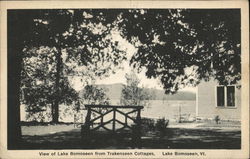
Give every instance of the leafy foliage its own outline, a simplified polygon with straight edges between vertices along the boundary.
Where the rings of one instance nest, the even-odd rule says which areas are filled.
[[[241,43],[240,10],[232,9],[227,10],[210,10],[206,12],[199,10],[187,11],[183,13],[184,18],[184,22],[189,24],[189,27],[193,29],[196,34],[195,39],[195,43],[197,48],[192,61],[196,66],[202,66],[197,68],[197,72],[199,76],[198,78],[208,80],[211,76],[216,79],[222,84],[234,84],[241,79]]]
[[[208,80],[212,77],[216,79],[222,84],[233,84],[240,80],[241,65],[240,56],[240,10],[228,10],[204,9],[200,10],[194,9],[136,9],[132,9],[123,12],[121,15],[122,19],[119,24],[124,37],[126,38],[137,47],[138,51],[131,60],[131,64],[139,69],[146,68],[146,76],[150,78],[159,78],[167,93],[174,93],[179,89],[186,86],[195,86],[202,80]]]
[[[119,42],[112,38],[112,33],[115,29],[116,23],[115,18],[111,18],[116,15],[115,11],[111,12],[106,10],[95,10],[88,9],[84,10],[38,10],[39,13],[36,18],[33,19],[33,24],[29,33],[30,38],[26,42],[26,46],[30,47],[41,46],[46,46],[54,49],[58,51],[58,54],[63,54],[64,51],[65,55],[59,55],[64,57],[63,62],[69,64],[76,63],[75,68],[78,66],[88,66],[94,67],[99,66],[98,70],[92,70],[99,76],[108,72],[111,68],[120,64],[121,60],[125,60],[125,52],[120,49],[121,44]],[[74,75],[82,75],[80,74],[76,74],[76,72],[66,72],[67,74]]]
[[[139,87],[140,81],[134,72],[129,73],[131,74],[126,74],[125,77],[127,82],[123,89],[122,88],[121,104],[126,105],[137,105],[135,106],[142,105],[147,105],[149,100],[151,99],[151,97],[150,93],[143,88],[141,88]]]
[[[92,85],[86,85],[83,90],[82,95],[82,102],[86,104],[101,104],[108,105],[109,103],[109,99],[106,95],[105,90],[101,88],[98,88],[98,86]]]
[[[167,131],[167,127],[169,123],[169,120],[168,120],[164,118],[160,118],[162,119],[158,119],[156,122],[155,126],[156,130],[158,130],[160,132],[160,136],[165,136]]]
[[[26,109],[29,113],[26,118],[32,118],[38,116],[32,120],[40,118],[45,110],[49,107],[51,107],[57,95],[61,97],[59,101],[59,105],[60,104],[64,103],[69,105],[73,103],[74,101],[78,100],[78,94],[74,89],[70,87],[69,81],[67,77],[61,77],[59,83],[60,87],[59,92],[55,92],[56,66],[56,60],[55,62],[56,56],[55,58],[57,52],[55,50],[48,47],[38,47],[40,48],[24,49],[22,76],[21,85],[21,102],[27,106]],[[49,117],[51,114],[46,112],[45,116]]]
[[[84,104],[89,104],[104,105],[108,105],[110,104],[110,100],[107,96],[106,94],[106,90],[97,86],[93,85],[86,85],[81,93],[83,95],[79,95],[81,96],[81,103]],[[95,108],[96,110],[96,111],[104,113],[105,112],[109,110],[107,109],[99,108]],[[96,113],[92,112],[93,115],[96,116]]]
[[[145,133],[149,132],[150,131],[155,131],[155,123],[154,119],[149,118],[145,118],[145,117],[141,119],[142,132]]]

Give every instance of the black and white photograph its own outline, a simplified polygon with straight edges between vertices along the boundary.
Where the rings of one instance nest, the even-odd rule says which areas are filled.
[[[7,58],[7,113],[7,150],[127,150],[164,149],[168,150],[189,149],[242,150],[242,97],[242,54],[248,53],[242,51],[242,15],[241,8],[128,8],[80,8],[7,9]]]

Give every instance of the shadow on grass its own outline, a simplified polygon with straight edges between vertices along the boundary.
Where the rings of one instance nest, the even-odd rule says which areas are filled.
[[[232,130],[222,131],[218,129],[191,129],[173,128],[169,128],[165,137],[161,137],[156,133],[153,132],[143,135],[140,144],[142,149],[241,149],[241,132],[238,130]],[[117,134],[112,134],[104,132],[100,132],[96,133],[89,138],[89,143],[81,139],[80,130],[71,130],[73,131],[62,132],[51,134],[35,136],[29,136],[27,135],[22,137],[23,141],[21,149],[131,149],[135,148],[133,145],[132,134],[127,133]]]

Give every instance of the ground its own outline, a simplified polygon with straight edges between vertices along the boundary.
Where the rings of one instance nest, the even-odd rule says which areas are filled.
[[[139,148],[148,149],[241,149],[241,136],[240,125],[237,123],[229,124],[222,123],[217,125],[211,122],[206,122],[204,123],[185,123],[177,124],[179,123],[172,124],[170,123],[165,136],[162,136],[158,133],[154,131],[150,131],[143,135],[139,144]],[[23,140],[22,149],[80,149],[84,148],[89,149],[130,149],[135,148],[132,138],[130,134],[120,134],[112,136],[104,132],[100,132],[93,137],[92,137],[88,144],[83,140],[81,138],[80,132],[80,128],[74,127],[74,124],[60,124],[58,125],[36,126],[22,126]]]

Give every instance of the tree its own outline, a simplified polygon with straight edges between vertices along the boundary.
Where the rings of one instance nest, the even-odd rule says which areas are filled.
[[[241,78],[241,29],[240,10],[236,9],[221,10],[217,10],[209,10],[206,12],[199,10],[187,11],[183,13],[185,23],[189,23],[189,27],[193,29],[196,34],[195,38],[196,42],[197,49],[194,55],[194,65],[203,67],[197,67],[198,79],[202,79],[209,80],[210,76],[214,78],[224,85],[231,84],[236,84]]]
[[[79,71],[79,67],[89,66],[87,68],[95,73],[89,77],[107,75],[110,70],[115,66],[119,65],[121,60],[125,59],[125,53],[118,48],[118,42],[113,40],[111,36],[111,25],[104,26],[101,22],[105,22],[104,13],[100,11],[94,11],[89,10],[85,11],[81,10],[46,10],[41,12],[43,16],[34,20],[35,26],[33,29],[32,39],[27,45],[28,50],[34,50],[34,47],[38,47],[37,50],[41,52],[41,46],[46,46],[48,50],[44,54],[47,59],[46,64],[53,68],[47,77],[45,67],[39,67],[35,70],[24,70],[24,74],[33,74],[36,76],[30,77],[26,76],[27,80],[24,79],[22,84],[26,90],[29,94],[24,96],[23,101],[33,109],[35,107],[39,107],[50,104],[52,111],[52,122],[57,123],[59,118],[59,105],[62,103],[72,104],[74,101],[78,100],[77,93],[70,87],[69,76],[86,76],[86,71],[82,70]],[[36,81],[42,78],[47,78],[51,79],[50,86],[46,86],[47,82],[39,85],[45,88],[40,88],[35,85],[32,86],[30,80]],[[36,43],[38,37],[46,42],[41,43]],[[34,58],[31,55],[27,54],[27,60]],[[42,58],[40,54],[37,59]],[[50,94],[45,92],[51,90]],[[52,60],[48,60],[49,55]],[[30,66],[34,69],[34,64]],[[24,64],[29,65],[29,63],[27,62]],[[40,74],[37,74],[39,69]],[[34,94],[29,92],[36,92]]]
[[[132,57],[131,64],[138,69],[146,68],[146,76],[150,78],[160,78],[166,93],[174,93],[184,86],[195,86],[202,80],[209,80],[212,76],[222,84],[233,84],[240,80],[241,67],[240,54],[240,10],[234,9],[203,9],[201,10],[195,9],[132,9],[124,11],[121,15],[122,19],[119,24],[123,36],[136,46],[138,52]]]
[[[83,116],[81,115],[83,115],[80,110],[83,110],[82,106],[83,106],[86,104],[96,104],[109,105],[109,103],[110,99],[108,98],[106,94],[106,90],[95,85],[86,85],[79,93],[79,100],[75,103],[75,107],[66,107],[63,112],[63,116],[66,117],[66,116],[68,117],[74,115],[74,118],[76,121],[81,119],[82,121]],[[97,109],[97,111],[101,112],[104,109]]]
[[[131,74],[127,74],[125,75],[126,81],[126,86],[125,84],[122,90],[121,103],[121,104],[126,105],[137,105],[135,106],[143,105],[147,105],[149,100],[151,99],[151,95],[150,94],[146,89],[142,87],[142,88],[139,87],[140,81],[134,72],[129,73]]]
[[[59,92],[61,65],[61,53],[63,47],[72,48],[79,48],[76,46],[81,46],[78,42],[84,42],[88,46],[94,45],[92,42],[96,41],[95,46],[98,41],[97,36],[88,36],[90,39],[79,40],[79,35],[86,36],[86,34],[81,34],[77,29],[73,29],[73,33],[69,33],[69,36],[62,43],[63,33],[70,29],[72,31],[72,27],[79,28],[83,21],[91,23],[90,21],[98,23],[98,22],[102,21],[103,25],[109,25],[110,27],[117,24],[113,22],[116,17],[116,11],[108,12],[106,10],[105,14],[99,10],[85,10],[85,14],[82,10],[9,10],[7,15],[8,35],[8,116],[8,149],[18,149],[21,138],[20,115],[20,99],[21,77],[23,54],[23,49],[27,47],[28,48],[44,46],[45,47],[55,47],[57,50],[57,76],[55,92]],[[90,57],[88,56],[87,51],[82,51],[78,53],[81,57],[81,61],[86,65],[86,61],[89,61]],[[58,96],[55,100],[54,109],[57,109],[59,93],[55,93]],[[117,59],[117,54],[114,54],[113,59]],[[119,65],[119,59],[114,62]],[[85,27],[84,33],[88,31]],[[98,36],[101,37],[105,35],[103,34]],[[112,48],[114,48],[114,44],[112,43]],[[107,29],[108,33],[111,30]],[[55,117],[54,121],[58,120]],[[84,19],[82,16],[86,15]],[[95,29],[95,26],[91,27]]]
[[[56,62],[55,60],[56,52],[52,49],[48,47],[41,47],[37,48],[33,48],[28,50],[24,50],[23,60],[22,62],[23,64],[21,78],[21,103],[26,106],[27,115],[27,119],[38,120],[44,119],[46,114],[48,118],[55,114],[54,112],[49,113],[45,111],[48,107],[52,108],[53,103],[53,99],[55,99],[56,95],[54,90],[55,86],[56,72]],[[76,91],[72,88],[70,86],[67,76],[63,76],[60,80],[60,89],[62,93],[60,95],[60,104],[63,103],[70,105],[74,103],[74,101],[78,101],[78,95]],[[68,68],[64,67],[64,71]]]
[[[82,102],[86,104],[101,104],[108,105],[109,103],[109,99],[106,95],[106,91],[102,88],[98,88],[98,86],[92,85],[86,85],[83,90],[82,93],[82,100],[83,100]]]
[[[8,54],[8,106],[7,114],[8,124],[7,130],[8,128],[8,136],[7,143],[8,149],[15,149],[19,148],[21,140],[20,114],[20,91],[21,71],[22,51],[24,46],[24,42],[29,38],[28,34],[32,25],[33,19],[36,15],[31,11],[26,10],[22,12],[18,12],[17,10],[12,10],[7,12],[7,20],[8,30],[7,34],[8,38],[7,50]]]

